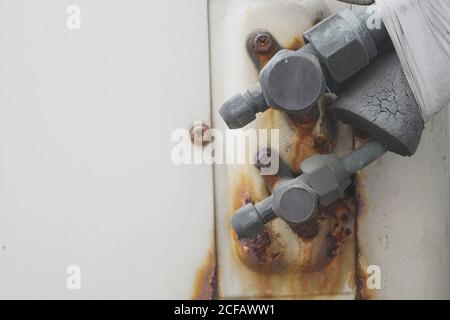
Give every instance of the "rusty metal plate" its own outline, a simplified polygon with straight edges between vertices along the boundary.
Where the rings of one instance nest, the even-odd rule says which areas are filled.
[[[253,239],[238,241],[231,229],[229,222],[234,211],[249,201],[259,201],[268,195],[274,182],[270,177],[262,178],[253,165],[215,165],[215,173],[217,278],[219,298],[354,298],[356,294],[354,225],[356,202],[354,195],[350,195],[343,201],[329,208],[321,208],[318,218],[305,227],[293,229],[280,220],[272,222],[261,235]],[[254,30],[265,30],[273,34],[275,51],[281,47],[294,49],[302,47],[302,33],[337,9],[329,7],[325,1],[284,1],[280,2],[264,1],[210,1],[211,60],[213,112],[214,126],[226,130],[222,121],[217,115],[217,111],[225,100],[232,95],[243,90],[257,81],[257,69],[262,67],[270,58],[274,50],[257,50],[256,55],[252,55],[248,37]],[[353,136],[348,128],[336,124],[326,111],[326,106],[333,98],[325,97],[318,103],[321,113],[317,123],[295,119],[275,110],[270,110],[259,116],[251,128],[280,129],[280,155],[293,171],[298,173],[301,161],[314,154],[334,151],[341,154],[353,149]],[[262,49],[267,43],[265,39],[260,45]]]

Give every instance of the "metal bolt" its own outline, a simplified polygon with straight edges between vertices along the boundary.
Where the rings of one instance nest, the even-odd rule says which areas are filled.
[[[190,132],[191,142],[196,145],[200,145],[202,146],[206,145],[210,143],[212,139],[209,131],[210,129],[211,128],[202,122],[197,122],[191,127]]]
[[[257,152],[256,157],[256,163],[255,165],[258,170],[261,170],[261,168],[267,168],[271,166],[272,160],[272,149],[270,148],[262,148]],[[274,154],[274,156],[278,156],[278,154]]]
[[[258,54],[269,54],[272,52],[273,46],[274,41],[272,36],[269,32],[265,31],[254,31],[249,35],[248,40],[248,47],[254,52]]]
[[[268,190],[272,191],[275,186],[280,180],[288,178],[290,179],[294,178],[293,174],[289,167],[281,157],[277,151],[269,147],[264,147],[259,149],[256,155],[255,167],[262,175],[265,184]],[[268,173],[272,166],[272,165],[277,166],[272,172]]]

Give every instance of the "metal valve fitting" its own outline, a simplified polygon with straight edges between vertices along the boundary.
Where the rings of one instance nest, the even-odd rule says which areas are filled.
[[[372,10],[364,10],[359,16],[350,10],[344,10],[328,18],[304,33],[304,37],[306,45],[298,51],[282,50],[277,53],[273,57],[260,72],[259,83],[245,93],[236,95],[223,104],[220,114],[230,129],[242,128],[253,121],[258,113],[266,111],[269,106],[292,114],[300,114],[311,109],[323,93],[328,89],[336,94],[348,81],[352,77],[368,65],[372,59],[376,57],[380,49],[384,47],[385,41],[389,38],[383,23],[380,29],[369,29],[366,22],[369,16],[367,12],[376,12],[375,5]]]
[[[231,221],[232,226],[239,238],[248,238],[256,235],[264,229],[264,225],[277,217],[294,226],[307,222],[315,215],[319,204],[323,206],[327,206],[344,197],[345,191],[351,183],[351,175],[363,168],[387,152],[386,146],[374,139],[370,139],[359,148],[340,159],[333,154],[314,156],[304,161],[301,166],[303,174],[296,178],[283,181],[276,185],[273,195],[255,204],[248,204],[237,211]]]

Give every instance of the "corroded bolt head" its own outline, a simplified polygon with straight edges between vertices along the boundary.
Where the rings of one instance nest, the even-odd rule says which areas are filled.
[[[191,128],[189,132],[190,132],[190,134],[191,142],[194,144],[203,146],[209,144],[211,141],[210,127],[205,124],[202,122],[196,122]]]
[[[250,49],[254,52],[258,54],[267,54],[272,52],[274,42],[272,36],[269,32],[265,31],[255,31],[249,35],[248,41],[248,45]]]
[[[256,157],[255,165],[258,170],[260,170],[263,168],[267,168],[271,166],[272,160],[272,154],[276,157],[278,156],[277,152],[272,150],[269,146],[269,148],[265,147],[258,150]]]

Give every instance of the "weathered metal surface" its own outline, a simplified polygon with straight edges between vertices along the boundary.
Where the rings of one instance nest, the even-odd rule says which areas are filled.
[[[217,288],[217,272],[216,257],[215,248],[212,248],[209,252],[207,257],[202,266],[198,269],[195,277],[193,293],[191,298],[195,300],[210,300],[218,298]]]
[[[191,142],[196,145],[203,146],[204,146],[210,143],[211,141],[210,127],[204,123],[202,122],[198,122],[193,125],[189,130]]]
[[[213,217],[213,183],[211,166],[174,165],[170,158],[171,150],[175,143],[170,140],[173,130],[183,128],[188,130],[195,120],[210,121],[207,0],[139,1],[110,0],[74,1],[81,8],[81,30],[67,30],[65,13],[70,2],[50,0],[24,1],[1,1],[0,18],[0,221],[0,294],[0,298],[75,299],[101,298],[174,299],[191,298],[195,274],[211,247],[214,224]],[[81,267],[81,290],[68,290],[66,269],[73,264]]]
[[[250,201],[257,201],[269,195],[278,177],[260,177],[254,166],[215,166],[215,176],[218,276],[219,296],[224,298],[261,297],[380,299],[378,298],[449,298],[450,281],[447,275],[450,264],[450,255],[447,249],[449,241],[449,155],[448,110],[426,125],[421,145],[416,155],[410,159],[388,154],[357,175],[356,185],[348,189],[349,197],[331,208],[321,211],[317,219],[305,225],[292,229],[281,221],[272,222],[263,234],[253,239],[238,242],[228,223],[233,210]],[[284,6],[267,1],[211,1],[210,13],[211,29],[212,88],[213,113],[232,93],[241,91],[258,80],[253,60],[245,57],[245,36],[254,30],[268,30],[281,47],[290,47],[295,40],[298,47],[302,45],[301,32],[325,16],[328,8],[335,12],[345,6],[335,1],[304,1],[305,7],[294,1],[282,1]],[[327,118],[321,118],[318,125],[313,122],[295,119],[275,110],[270,110],[259,116],[255,128],[280,128],[281,143],[280,154],[295,173],[303,159],[315,153],[325,153],[332,149],[342,155],[358,146],[368,136],[356,129],[338,125],[335,134],[330,134],[333,130]],[[379,266],[381,273],[381,290],[371,289],[367,285],[372,275],[367,267]],[[214,116],[214,126],[225,128],[219,117]],[[260,68],[268,60],[266,55],[255,64]],[[325,2],[332,7],[323,8]]]
[[[361,272],[367,271],[367,267],[372,265],[380,267],[381,285],[380,290],[370,290],[363,287],[362,296],[380,299],[450,299],[450,279],[447,274],[450,267],[450,254],[448,248],[450,241],[450,206],[449,197],[450,191],[449,154],[450,142],[448,110],[444,110],[425,125],[425,130],[417,152],[412,158],[406,158],[390,153],[363,170],[358,176],[358,209],[357,232],[358,262]],[[365,286],[364,277],[361,282]]]
[[[261,69],[272,57],[281,47],[273,36],[269,31],[263,30],[255,30],[248,35],[247,42],[247,51],[257,69]]]
[[[269,195],[270,187],[275,181],[262,178],[254,166],[246,165],[236,166],[215,166],[217,246],[219,296],[225,298],[260,297],[280,298],[284,297],[303,298],[318,298],[322,297],[351,298],[355,297],[354,268],[355,257],[354,234],[355,200],[352,194],[343,201],[329,208],[321,208],[316,219],[309,225],[293,229],[279,219],[269,224],[264,232],[254,239],[237,240],[229,224],[233,212],[250,201],[257,202]],[[301,34],[331,12],[325,1],[282,1],[283,5],[269,1],[212,1],[210,5],[211,39],[212,78],[214,126],[224,129],[224,125],[214,112],[233,92],[237,92],[257,81],[257,73],[251,59],[246,53],[245,45],[248,34],[257,29],[269,31],[282,47],[298,48],[302,45]],[[333,120],[324,110],[331,98],[325,96],[318,104],[322,115],[318,121],[297,121],[276,110],[269,110],[258,116],[256,123],[252,124],[252,128],[280,129],[280,155],[293,171],[298,174],[301,161],[314,154],[331,152],[333,148],[342,154],[351,150],[351,132],[345,127],[335,127]],[[267,60],[267,55],[257,61],[257,67],[261,67]],[[336,146],[333,139],[336,135],[342,139],[341,144]],[[227,14],[219,22],[219,15],[226,9]]]

